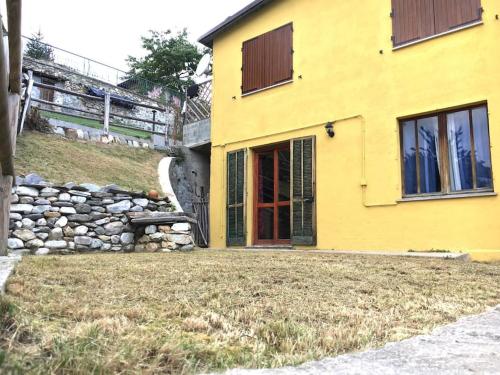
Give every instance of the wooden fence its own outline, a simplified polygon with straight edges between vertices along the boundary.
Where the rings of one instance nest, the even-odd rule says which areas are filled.
[[[7,243],[9,227],[10,197],[15,175],[14,166],[14,160],[19,109],[22,86],[22,54],[21,31],[22,0],[6,0],[8,20],[8,43],[2,27],[0,27],[0,164],[1,168],[0,181],[0,256],[7,256]],[[3,23],[0,14],[0,23]]]
[[[72,91],[51,85],[34,82],[32,72],[28,72],[29,79],[27,86],[26,94],[23,100],[23,113],[22,118],[19,124],[19,132],[23,132],[24,123],[26,116],[30,109],[31,103],[35,102],[40,104],[42,110],[47,112],[68,114],[73,117],[89,120],[95,120],[100,121],[103,126],[103,131],[107,136],[109,133],[110,117],[120,118],[144,123],[153,125],[151,130],[122,124],[114,123],[113,126],[119,128],[139,130],[155,135],[165,136],[166,144],[171,145],[175,144],[175,140],[181,138],[178,134],[180,125],[173,124],[173,127],[170,126],[168,114],[179,110],[173,107],[168,103],[163,107],[145,104],[130,100],[120,98],[120,102],[134,106],[150,109],[154,112],[161,113],[165,113],[165,122],[158,121],[115,113],[111,111],[111,97],[110,93],[106,92],[104,98]],[[34,87],[59,92],[66,95],[78,97],[84,99],[103,103],[104,110],[101,112],[87,110],[40,99],[32,97],[32,88]],[[53,110],[54,107],[80,113],[78,114],[71,113],[71,114]],[[165,127],[163,132],[157,131],[157,126]],[[174,113],[174,118],[179,117]]]
[[[184,123],[187,124],[198,122],[207,119],[211,117],[212,95],[212,81],[211,79],[203,83],[194,85],[189,88],[186,93],[185,111],[184,116],[185,116]]]

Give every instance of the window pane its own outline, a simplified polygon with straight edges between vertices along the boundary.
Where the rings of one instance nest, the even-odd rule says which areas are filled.
[[[291,232],[290,228],[291,224],[290,217],[290,206],[283,206],[278,209],[279,215],[278,219],[279,231],[279,239],[286,240],[290,239],[291,237]]]
[[[477,185],[478,188],[493,188],[492,176],[492,172],[488,123],[488,117],[486,107],[481,107],[472,111],[475,152],[476,163]]]
[[[274,203],[274,155],[273,151],[268,153],[263,153],[258,155],[259,165],[259,203]]]
[[[274,240],[274,208],[261,208],[258,212],[259,217],[258,218],[258,239],[263,240]]]
[[[474,186],[473,181],[470,128],[469,111],[464,111],[453,113],[447,115],[449,165],[450,173],[450,187],[451,191],[471,190]]]
[[[279,201],[281,202],[290,200],[290,149],[280,150],[279,153]]]
[[[245,236],[244,217],[244,207],[242,206],[238,206],[240,207],[236,207],[236,237],[242,240],[244,240]]]
[[[421,194],[441,192],[441,178],[439,160],[439,143],[438,120],[438,116],[417,120],[418,132],[420,168],[420,190]]]
[[[236,202],[236,153],[230,153],[227,155],[227,159],[228,167],[227,165],[228,183],[228,205],[234,205]]]
[[[403,159],[404,179],[405,195],[418,194],[417,186],[418,182],[417,183],[416,142],[415,121],[407,121],[402,123],[403,141]]]

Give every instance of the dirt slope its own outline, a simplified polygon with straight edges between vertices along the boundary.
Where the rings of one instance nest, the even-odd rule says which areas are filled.
[[[119,145],[109,145],[65,140],[57,136],[47,135],[35,132],[27,132],[18,138],[16,157],[16,174],[23,175],[34,172],[51,182],[58,183],[72,182],[79,183],[94,183],[100,185],[104,185],[113,183],[127,189],[148,191],[152,189],[160,190],[157,175],[157,166],[163,155],[159,152],[146,149],[137,149]]]

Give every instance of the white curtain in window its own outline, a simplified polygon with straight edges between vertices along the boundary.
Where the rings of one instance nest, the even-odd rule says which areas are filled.
[[[450,182],[452,191],[457,191],[462,190],[462,186],[460,174],[460,168],[458,150],[457,140],[456,133],[460,125],[457,124],[455,116],[447,116],[448,138],[449,161],[450,175]]]
[[[470,190],[474,188],[472,160],[472,155],[470,121],[470,110],[447,114],[448,134],[448,140],[450,171],[450,187],[452,191],[457,191]]]
[[[480,107],[472,111],[475,148],[476,171],[477,177],[477,188],[492,188],[492,177],[490,151],[490,143],[488,125],[488,117],[486,107]]]

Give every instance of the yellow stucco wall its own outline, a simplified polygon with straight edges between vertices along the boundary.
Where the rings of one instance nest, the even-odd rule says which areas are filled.
[[[500,175],[500,149],[496,146],[500,141],[500,22],[494,18],[500,11],[500,1],[482,0],[484,24],[398,50],[392,51],[391,0],[278,0],[237,25],[214,41],[214,88],[212,129],[211,224],[211,247],[225,248],[225,204],[226,178],[225,154],[230,151],[264,145],[315,134],[317,145],[317,213],[318,249],[359,250],[424,251],[434,249],[471,252],[476,259],[500,258],[500,198],[495,196],[431,201],[397,203],[402,196],[398,123],[398,117],[413,115],[484,101],[488,102],[494,179]],[[245,97],[241,97],[241,42],[288,23],[294,23],[294,82]],[[252,210],[250,204],[247,208],[247,242],[252,245]],[[337,121],[335,139],[328,138],[323,125],[328,121]],[[247,186],[252,187],[252,174],[247,172]],[[248,202],[252,202],[252,189],[248,187]],[[248,171],[252,171],[252,158],[248,157]],[[367,185],[363,188],[363,174]]]

